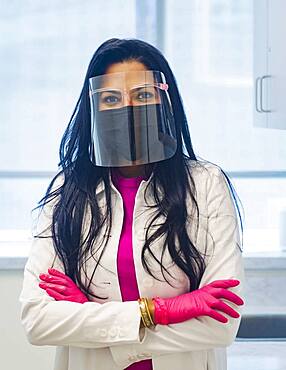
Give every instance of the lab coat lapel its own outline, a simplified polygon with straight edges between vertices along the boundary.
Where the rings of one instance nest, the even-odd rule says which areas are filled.
[[[152,195],[151,187],[148,187],[146,194],[146,201],[145,203],[144,193],[151,180],[152,173],[148,180],[142,180],[136,194],[133,213],[132,236],[133,256],[135,271],[139,293],[140,296],[146,296],[150,293],[150,289],[164,297],[165,296],[184,293],[188,288],[189,284],[189,280],[175,264],[167,250],[165,251],[162,262],[172,275],[177,278],[171,280],[175,288],[168,287],[166,282],[158,282],[144,270],[141,260],[141,255],[145,240],[146,229],[157,210],[154,208],[149,208],[148,205],[154,205],[154,201]],[[122,229],[124,215],[123,200],[121,194],[112,182],[111,176],[109,176],[109,180],[111,188],[112,216],[112,226],[110,236],[93,280],[101,286],[97,288],[98,292],[109,296],[111,300],[122,301],[120,286],[118,278],[117,261],[118,248]],[[148,258],[148,264],[151,269],[160,280],[164,279],[159,264],[147,252],[144,258]],[[161,260],[163,237],[161,237],[156,242],[151,244],[152,251],[158,260]],[[165,216],[161,215],[152,226],[151,234],[157,226],[165,221]],[[100,205],[104,207],[105,199],[104,194],[97,193]],[[158,194],[161,195],[161,190]]]
[[[121,293],[118,279],[117,262],[117,255],[121,232],[123,224],[124,215],[123,200],[121,194],[112,182],[111,173],[109,173],[109,181],[111,189],[112,221],[112,226],[110,236],[104,252],[101,259],[100,263],[103,267],[102,273],[105,277],[99,280],[108,280],[110,283],[109,294],[113,300],[121,300]],[[144,242],[146,216],[146,212],[144,212],[146,205],[144,198],[145,189],[151,180],[152,173],[148,180],[142,180],[136,194],[133,215],[132,233],[133,255],[136,275],[139,292],[141,291],[140,283],[144,278],[146,274],[141,263],[141,252]],[[100,206],[104,206],[105,202],[104,191],[105,185],[102,179],[96,190],[97,198]],[[148,204],[150,202],[150,190],[148,190],[147,195]]]

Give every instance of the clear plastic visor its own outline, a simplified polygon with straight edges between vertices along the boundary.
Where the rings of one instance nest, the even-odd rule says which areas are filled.
[[[112,73],[93,77],[89,79],[89,89],[91,108],[91,141],[90,156],[93,163],[102,166],[125,166],[155,162],[172,157],[176,149],[176,139],[173,112],[168,92],[168,85],[161,71],[135,71]]]

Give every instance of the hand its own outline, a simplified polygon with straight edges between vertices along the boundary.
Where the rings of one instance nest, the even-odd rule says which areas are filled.
[[[39,283],[40,288],[45,289],[49,295],[57,300],[63,300],[81,303],[84,303],[89,301],[85,295],[81,291],[73,281],[72,279],[63,273],[55,269],[47,269],[50,275],[44,274],[39,275],[40,279],[46,283]]]
[[[154,319],[156,324],[169,324],[182,322],[198,316],[209,316],[220,322],[224,323],[228,322],[228,319],[214,309],[219,310],[237,319],[240,315],[233,309],[221,300],[217,298],[224,298],[238,305],[243,305],[244,303],[240,297],[227,289],[228,288],[236,286],[240,283],[238,280],[231,279],[227,280],[217,280],[194,291],[171,298],[164,298],[156,297],[152,299],[155,306]]]

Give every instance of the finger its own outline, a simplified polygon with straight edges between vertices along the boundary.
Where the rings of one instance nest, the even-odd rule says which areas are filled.
[[[217,298],[224,298],[236,304],[237,305],[243,305],[244,303],[244,301],[236,294],[228,290],[224,289],[219,289],[212,292],[212,295]]]
[[[72,282],[72,279],[68,276],[60,271],[52,268],[49,268],[48,271],[51,275],[57,276],[63,278],[67,279],[65,280],[71,280]]]
[[[65,290],[64,294],[67,296],[68,295],[73,295],[78,294],[82,291],[77,287],[74,287],[70,288],[68,286]]]
[[[47,287],[46,291],[50,296],[57,300],[65,300],[65,296],[64,296],[52,289],[48,288]]]
[[[64,300],[72,302],[82,303],[80,302],[73,296],[65,296]]]
[[[240,284],[240,281],[235,279],[227,279],[223,280],[218,280],[214,281],[209,284],[210,285],[213,287],[220,288],[227,288],[236,286]]]
[[[210,310],[208,314],[208,316],[209,316],[218,321],[224,323],[228,322],[228,319],[227,318],[216,311],[214,310]]]
[[[48,289],[46,288],[52,289],[60,293],[64,293],[66,289],[66,287],[65,286],[53,284],[47,283],[46,284],[40,283],[39,286],[44,289]]]
[[[69,284],[68,283],[67,279],[62,278],[53,276],[51,275],[44,274],[40,274],[39,277],[42,280],[46,282],[49,282],[57,284],[65,285]]]
[[[40,283],[38,284],[40,288],[45,290],[46,288],[46,286],[44,284]]]
[[[225,313],[234,318],[236,318],[240,317],[239,313],[233,309],[225,303],[223,301],[219,301],[219,300],[210,306],[213,308],[215,308]]]

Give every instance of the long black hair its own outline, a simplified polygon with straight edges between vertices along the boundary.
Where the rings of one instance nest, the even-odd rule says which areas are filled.
[[[62,262],[65,270],[65,274],[74,280],[85,293],[100,298],[92,293],[89,288],[96,269],[106,246],[112,223],[111,190],[109,180],[110,168],[97,166],[90,162],[89,151],[91,126],[88,81],[90,77],[104,74],[110,64],[133,60],[143,63],[149,70],[157,70],[163,72],[169,85],[169,93],[174,112],[177,135],[177,150],[174,156],[167,160],[157,162],[152,165],[153,175],[150,182],[157,212],[149,224],[145,236],[145,243],[142,250],[141,259],[144,269],[155,278],[145,258],[147,251],[159,264],[162,272],[167,271],[161,262],[164,253],[167,248],[175,264],[186,273],[190,281],[191,290],[197,289],[205,269],[205,254],[199,252],[188,235],[186,228],[186,223],[190,210],[186,206],[186,198],[189,194],[195,206],[198,221],[199,210],[195,195],[196,191],[189,164],[191,160],[199,162],[193,151],[188,125],[181,98],[175,78],[165,58],[158,49],[144,41],[132,38],[126,39],[112,38],[101,44],[92,57],[88,67],[81,92],[68,125],[62,138],[59,152],[60,156],[59,171],[51,181],[44,196],[33,210],[44,207],[48,203],[54,201],[50,227],[51,235],[44,236],[40,234],[34,237],[47,237],[52,239],[56,254]],[[81,280],[81,270],[84,266],[85,258],[91,250],[99,232],[104,225],[107,231],[104,245],[96,262],[88,287]],[[163,235],[166,236],[160,262],[151,251],[150,244]],[[99,207],[96,197],[96,188],[103,179],[104,185],[106,208],[105,214]],[[149,236],[152,223],[163,214],[166,220],[153,234]],[[239,214],[242,231],[243,227],[234,188],[226,173],[222,170],[230,187]],[[84,214],[88,206],[91,212],[90,225],[84,225]],[[53,191],[54,184],[59,177],[63,177],[63,183]],[[83,239],[82,232],[83,226],[89,226],[87,236]],[[179,251],[174,245],[178,237]],[[158,188],[162,189],[163,197],[159,196]]]

